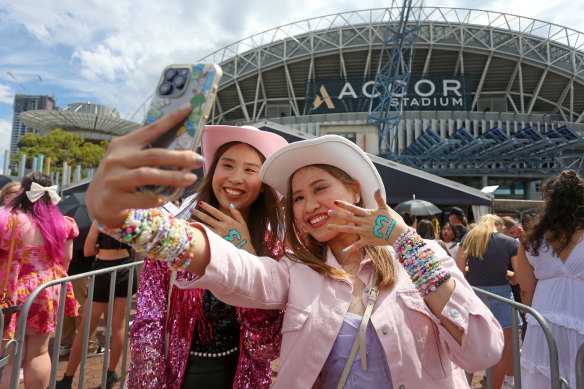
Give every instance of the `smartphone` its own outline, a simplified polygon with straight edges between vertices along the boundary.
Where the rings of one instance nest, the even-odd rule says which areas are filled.
[[[191,112],[184,122],[177,125],[144,147],[147,148],[164,148],[174,150],[192,150],[196,151],[199,146],[202,132],[215,98],[222,71],[219,65],[211,63],[199,63],[195,64],[177,64],[167,66],[163,71],[157,85],[143,124],[147,125],[160,119],[186,103],[191,103]],[[144,185],[137,189],[167,201],[175,200],[183,194],[184,188],[168,186]],[[161,166],[160,169],[173,169],[175,168]]]

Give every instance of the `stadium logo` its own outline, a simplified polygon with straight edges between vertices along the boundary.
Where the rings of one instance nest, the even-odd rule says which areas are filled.
[[[469,110],[472,102],[472,97],[470,77],[466,75],[418,74],[412,74],[409,84],[397,85],[392,91],[390,96],[390,104],[397,106],[401,98],[404,110],[458,110],[465,111]],[[380,94],[375,85],[375,80],[358,78],[344,78],[342,79],[328,79],[308,80],[305,99],[305,114],[318,114],[344,112],[367,112],[372,104],[376,106],[380,101]]]
[[[325,103],[328,109],[335,109],[335,107],[323,83],[320,88],[320,95],[317,94],[315,98],[312,106],[312,110],[318,109],[323,103]]]

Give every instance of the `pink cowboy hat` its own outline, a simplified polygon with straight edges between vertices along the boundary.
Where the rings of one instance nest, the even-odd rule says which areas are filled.
[[[284,138],[271,132],[263,131],[251,126],[244,126],[240,127],[236,126],[218,125],[206,125],[202,134],[201,147],[201,152],[206,161],[204,165],[204,172],[206,175],[218,149],[223,145],[230,142],[239,142],[247,144],[255,148],[267,159],[275,150],[289,143]]]

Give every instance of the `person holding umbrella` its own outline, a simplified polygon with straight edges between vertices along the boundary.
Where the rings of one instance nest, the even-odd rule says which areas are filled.
[[[401,203],[397,205],[394,209],[396,212],[401,214],[404,211],[409,211],[417,217],[422,217],[434,215],[442,213],[442,211],[435,205],[429,201],[416,199],[415,195],[413,195],[413,199]]]

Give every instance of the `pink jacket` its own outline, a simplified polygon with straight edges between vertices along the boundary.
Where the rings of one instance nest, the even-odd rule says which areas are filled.
[[[168,302],[170,272],[165,263],[146,258],[140,281],[136,313],[130,331],[131,359],[128,378],[128,387],[134,389],[178,389],[181,385],[190,349],[191,338],[195,325],[193,309],[189,303],[198,297],[194,290],[185,290],[173,287],[170,304]],[[282,317],[281,311],[275,310],[269,311],[236,307],[238,320],[241,324],[240,347],[240,356],[233,387],[239,389],[252,389],[267,388],[271,383],[272,372],[270,362],[278,357],[281,338],[280,332]],[[189,273],[179,273],[176,279],[191,280],[196,277]],[[180,323],[181,317],[187,319],[186,323]],[[170,313],[166,306],[174,307]],[[180,315],[183,310],[187,310],[186,315]]]
[[[320,275],[307,266],[285,258],[277,262],[267,257],[256,257],[234,247],[207,229],[211,250],[211,260],[203,276],[194,281],[181,283],[183,288],[208,288],[218,298],[231,305],[268,309],[285,309],[282,331],[282,341],[278,376],[273,388],[317,388],[319,374],[332,347],[347,311],[352,293],[352,286],[348,281]],[[432,248],[456,281],[455,291],[442,312],[465,332],[460,346],[431,312],[398,262],[399,278],[393,290],[381,290],[370,319],[384,349],[391,373],[394,388],[469,388],[464,371],[472,372],[493,366],[500,358],[504,343],[502,329],[487,307],[478,299],[451,258],[438,245],[431,244]],[[370,288],[373,274],[368,258],[364,258],[357,276]],[[335,268],[342,269],[329,250],[326,262]],[[367,293],[363,293],[363,303],[366,304]]]

